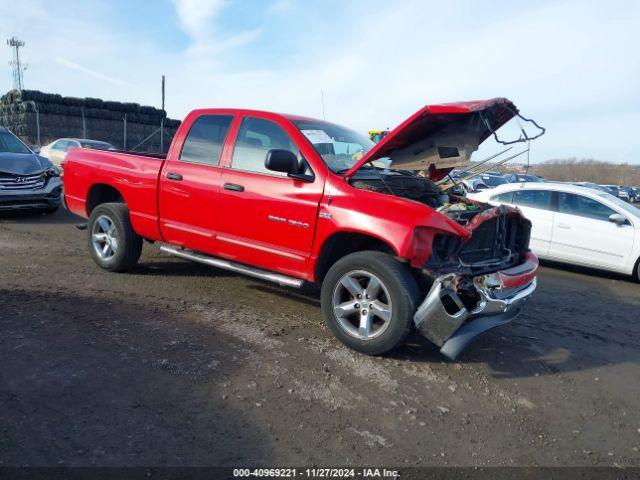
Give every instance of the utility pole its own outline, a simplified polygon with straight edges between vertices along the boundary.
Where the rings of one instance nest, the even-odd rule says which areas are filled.
[[[23,71],[26,70],[28,65],[21,63],[20,56],[20,48],[24,46],[26,42],[20,41],[17,37],[13,37],[7,40],[7,45],[13,49],[13,60],[8,63],[13,69],[13,77],[14,89],[21,91],[23,88]]]
[[[160,132],[160,153],[164,153],[164,113],[161,119]],[[161,96],[162,100],[161,101],[162,109],[163,113],[165,109],[165,75],[162,75],[161,90]]]

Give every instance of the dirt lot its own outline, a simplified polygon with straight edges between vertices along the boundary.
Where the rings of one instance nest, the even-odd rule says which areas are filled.
[[[272,465],[640,465],[640,286],[618,276],[544,266],[541,272],[538,291],[524,314],[514,323],[486,335],[456,362],[444,361],[435,348],[418,338],[391,358],[369,358],[344,349],[323,326],[317,295],[297,292],[159,254],[157,247],[146,245],[139,267],[132,274],[112,274],[99,270],[88,257],[85,233],[72,227],[76,219],[64,211],[52,216],[0,217],[0,465]]]

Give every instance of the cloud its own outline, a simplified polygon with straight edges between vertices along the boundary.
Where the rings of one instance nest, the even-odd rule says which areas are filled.
[[[596,157],[606,160],[640,162],[640,138],[633,133],[640,129],[640,93],[631,80],[640,76],[640,58],[634,50],[640,42],[640,2],[619,0],[603,3],[574,0],[546,0],[538,3],[494,2],[489,6],[466,0],[437,1],[405,0],[390,5],[382,0],[306,2],[283,0],[244,2],[240,0],[167,0],[161,19],[143,14],[149,10],[123,0],[88,0],[78,9],[71,0],[58,0],[58,8],[66,12],[64,30],[49,12],[47,0],[23,0],[20,10],[0,3],[0,30],[16,34],[28,43],[23,53],[30,66],[25,79],[28,87],[62,94],[159,104],[159,75],[167,74],[167,108],[171,117],[180,118],[193,108],[222,106],[254,108],[321,117],[320,91],[325,91],[326,119],[364,130],[394,126],[426,103],[507,96],[546,128],[548,133],[533,145],[533,162],[561,156]],[[9,89],[11,79],[7,68],[3,84]]]
[[[88,68],[66,59],[57,57],[59,58],[55,58],[55,62],[60,64],[70,69],[81,72],[93,77],[116,85],[122,86],[126,86],[129,84],[123,80],[105,75],[101,73]]]
[[[212,20],[229,4],[228,0],[172,0],[175,9],[182,29],[193,39],[196,40],[208,35],[210,33]]]
[[[222,52],[243,46],[255,40],[262,32],[261,27],[237,31],[230,35],[223,35],[218,25],[218,18],[227,7],[233,5],[232,0],[171,0],[176,12],[181,28],[190,38],[191,44],[186,52],[191,58],[206,57],[210,58]]]

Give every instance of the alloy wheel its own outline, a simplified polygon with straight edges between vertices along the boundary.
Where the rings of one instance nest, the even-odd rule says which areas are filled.
[[[356,270],[344,274],[336,285],[333,294],[333,310],[339,326],[349,335],[362,340],[370,340],[382,334],[389,326],[392,316],[392,303],[388,290],[380,278],[370,272],[362,270]]]
[[[100,215],[96,220],[93,225],[91,233],[91,238],[93,247],[96,253],[101,260],[108,261],[114,257],[118,248],[118,239],[115,224],[107,215]]]

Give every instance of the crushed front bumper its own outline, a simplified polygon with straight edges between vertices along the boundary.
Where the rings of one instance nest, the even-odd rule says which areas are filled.
[[[414,322],[418,330],[428,339],[442,348],[439,352],[453,360],[479,335],[490,329],[506,324],[515,318],[520,312],[523,305],[536,288],[537,283],[536,276],[539,260],[530,252],[524,263],[515,267],[488,275],[474,277],[473,282],[477,295],[477,301],[473,306],[465,305],[457,288],[461,278],[456,274],[447,274],[436,278],[424,300],[414,315]]]

